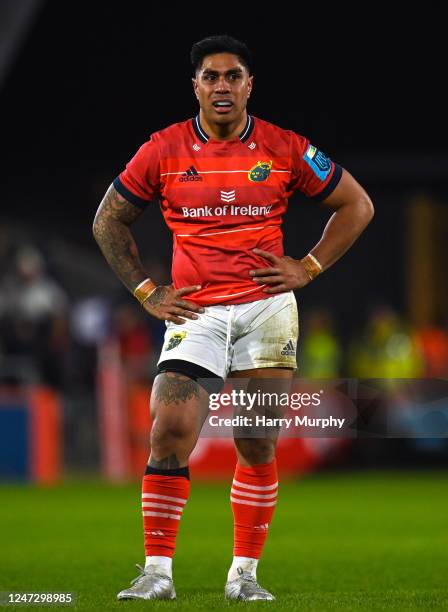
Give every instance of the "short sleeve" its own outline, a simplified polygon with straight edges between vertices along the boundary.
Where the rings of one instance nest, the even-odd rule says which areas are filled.
[[[290,191],[298,190],[305,194],[306,196],[319,201],[323,200],[331,194],[339,182],[342,175],[342,167],[335,163],[324,153],[311,144],[307,139],[297,134],[292,133],[290,154],[291,162],[291,180],[289,186]]]
[[[134,156],[128,163],[125,169],[113,182],[115,189],[125,198],[130,202],[140,208],[145,208],[149,202],[159,197],[160,179],[160,159],[159,148],[153,137],[150,140],[143,144]]]

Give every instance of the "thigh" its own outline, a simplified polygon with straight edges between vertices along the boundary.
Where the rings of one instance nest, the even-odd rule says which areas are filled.
[[[193,434],[198,434],[208,413],[208,394],[203,387],[194,380],[180,373],[168,371],[157,375],[153,385],[150,405],[152,418],[157,427],[181,433],[191,432]]]
[[[263,301],[250,312],[252,320],[248,322],[244,331],[237,339],[234,345],[231,369],[232,373],[249,370],[260,369],[288,368],[293,370],[297,368],[296,355],[297,343],[299,328],[297,305],[293,292],[287,292],[272,299]]]
[[[256,399],[253,410],[263,414],[266,410],[274,416],[283,416],[287,407],[285,394],[289,394],[291,389],[294,372],[293,368],[261,368],[257,369],[245,370],[231,372],[229,379],[240,379],[232,384],[238,389],[244,389],[244,392],[253,394]]]

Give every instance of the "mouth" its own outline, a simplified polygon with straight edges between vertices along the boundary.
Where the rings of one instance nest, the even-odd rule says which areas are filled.
[[[233,106],[233,102],[229,100],[217,100],[213,102],[212,103],[212,104],[217,113],[223,114],[228,113],[232,110]]]

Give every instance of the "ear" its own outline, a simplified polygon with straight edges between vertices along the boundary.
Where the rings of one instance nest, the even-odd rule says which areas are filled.
[[[253,76],[250,76],[248,80],[248,95],[247,97],[249,98],[251,94],[253,86]]]
[[[194,92],[197,99],[199,99],[198,94],[198,90],[197,92],[198,87],[197,84],[197,80],[196,78],[192,78],[192,83]]]

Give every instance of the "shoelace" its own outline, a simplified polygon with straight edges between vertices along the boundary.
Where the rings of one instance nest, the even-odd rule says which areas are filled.
[[[253,576],[250,573],[246,572],[242,572],[239,577],[244,580],[252,583],[259,588],[263,590],[264,590],[257,582]]]
[[[166,578],[164,575],[157,572],[149,572],[145,570],[147,569],[138,564],[136,564],[136,566],[139,570],[141,575],[137,576],[133,581],[132,579],[131,585],[135,584],[143,578],[150,575],[163,577]]]
[[[132,579],[131,585],[132,585],[136,584],[139,580],[148,574],[142,566],[138,564],[136,564],[136,566],[139,570],[140,571],[140,575],[138,576],[133,580]]]

